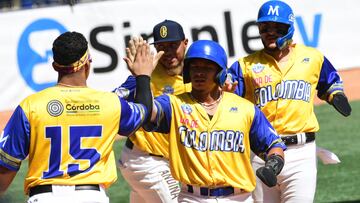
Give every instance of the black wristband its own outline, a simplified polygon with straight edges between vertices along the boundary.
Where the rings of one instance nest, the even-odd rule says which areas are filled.
[[[150,76],[144,75],[138,75],[140,76],[136,76],[136,85],[135,100],[133,100],[137,103],[143,104],[146,108],[149,113],[145,119],[145,122],[143,123],[147,123],[149,120],[151,116],[153,104],[152,95],[150,87]]]

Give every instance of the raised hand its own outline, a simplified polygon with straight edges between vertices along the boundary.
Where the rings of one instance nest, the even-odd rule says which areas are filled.
[[[129,39],[129,44],[125,51],[126,51],[126,57],[122,59],[127,63],[128,67],[129,70],[131,71],[133,64],[135,60],[135,57],[137,53],[138,48],[143,45],[147,43],[146,39],[145,41],[141,36],[137,37],[133,37],[130,41]],[[157,65],[159,60],[163,54],[165,52],[161,51],[160,52],[156,54],[153,60],[153,63],[154,69]],[[151,54],[153,54],[152,52]]]
[[[135,58],[137,48],[141,45],[145,43],[146,43],[146,40],[145,42],[141,36],[139,37],[133,37],[131,38],[133,39],[129,40],[129,44],[127,48],[126,49],[126,55],[129,60],[133,63]]]
[[[232,92],[232,94],[235,90],[238,84],[238,81],[233,81],[233,80],[230,74],[228,72],[225,82],[221,88],[223,91]]]
[[[155,56],[154,53],[150,51],[150,45],[145,42],[147,41],[143,40],[136,45],[134,40],[134,45],[136,48],[135,55],[132,59],[129,57],[132,57],[131,49],[129,47],[129,55],[125,58],[124,59],[128,66],[129,71],[135,76],[142,75],[146,75],[151,76],[151,75],[157,64],[159,59],[160,59],[164,52],[162,51],[158,52]]]

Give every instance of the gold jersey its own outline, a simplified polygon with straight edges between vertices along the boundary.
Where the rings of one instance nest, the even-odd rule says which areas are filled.
[[[282,68],[280,66],[274,58],[267,54],[262,50],[248,56],[240,59],[232,65],[229,71],[239,83],[235,93],[248,99],[259,107],[279,134],[292,134],[302,132],[315,132],[319,130],[319,126],[314,111],[314,97],[317,93],[318,97],[324,100],[328,100],[334,94],[343,90],[343,83],[338,73],[328,60],[318,50],[302,45],[294,44],[288,60]]]
[[[259,109],[250,102],[234,94],[225,92],[211,120],[204,108],[191,97],[190,93],[185,93],[177,96],[173,95],[164,95],[156,98],[155,102],[158,109],[158,114],[156,124],[153,130],[169,133],[171,136],[166,137],[169,141],[170,165],[172,176],[183,184],[205,187],[229,186],[240,188],[249,192],[255,188],[255,179],[250,160],[250,149],[258,154],[264,152],[275,146],[285,148],[279,137]]]
[[[22,161],[28,156],[29,160],[29,168],[26,175],[24,187],[26,194],[31,186],[49,184],[73,185],[80,184],[103,184],[107,189],[117,178],[116,164],[112,148],[117,132],[127,136],[137,130],[143,122],[146,110],[140,105],[127,102],[113,93],[103,92],[88,88],[74,88],[55,86],[36,93],[24,99],[16,109],[4,130],[0,140],[0,164],[12,170],[18,170]]]

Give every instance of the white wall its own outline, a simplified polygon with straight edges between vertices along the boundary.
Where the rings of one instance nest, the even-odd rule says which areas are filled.
[[[26,96],[56,82],[56,72],[51,68],[52,56],[51,49],[53,40],[63,31],[77,31],[83,33],[90,42],[90,49],[93,59],[93,67],[98,70],[102,67],[108,67],[111,63],[116,64],[110,69],[101,69],[103,73],[91,73],[89,80],[89,86],[108,91],[121,84],[129,74],[122,59],[124,55],[125,41],[130,36],[142,34],[150,36],[154,25],[165,19],[175,20],[182,24],[186,35],[191,43],[194,39],[191,31],[207,26],[213,30],[219,41],[226,49],[229,55],[229,65],[238,58],[247,54],[247,49],[254,50],[262,48],[260,39],[244,40],[243,30],[246,24],[256,20],[258,8],[265,1],[251,0],[242,1],[236,0],[224,0],[218,1],[196,0],[125,0],[121,1],[108,1],[74,5],[74,7],[64,6],[0,13],[0,24],[2,28],[0,34],[0,71],[1,75],[0,86],[0,111],[13,109]],[[344,69],[360,66],[360,39],[360,28],[359,24],[360,14],[357,10],[360,6],[360,1],[356,0],[316,0],[292,0],[287,1],[292,7],[296,17],[294,41],[313,46],[321,50],[337,69]],[[245,34],[245,38],[258,36],[257,28],[251,25]],[[114,51],[111,55],[98,49],[95,40]],[[207,32],[200,32],[199,39],[211,39],[211,35]],[[91,35],[95,37],[91,39]]]

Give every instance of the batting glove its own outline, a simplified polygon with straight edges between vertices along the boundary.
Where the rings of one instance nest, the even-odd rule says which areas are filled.
[[[260,178],[263,183],[269,187],[272,187],[276,185],[277,181],[277,177],[276,177],[281,171],[284,165],[284,160],[281,156],[276,154],[271,154],[273,155],[270,155],[264,166],[257,169],[256,174],[258,178]]]

